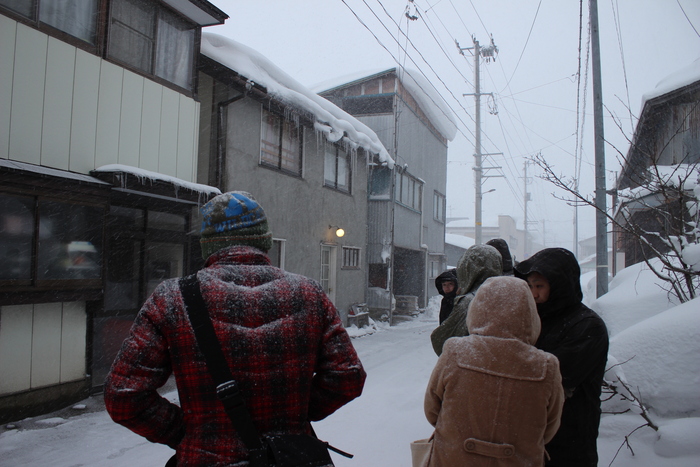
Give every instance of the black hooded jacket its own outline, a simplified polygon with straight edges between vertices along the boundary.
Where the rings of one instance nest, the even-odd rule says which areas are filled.
[[[435,286],[439,294],[443,296],[440,309],[439,318],[439,323],[441,323],[451,314],[454,304],[454,300],[457,294],[459,284],[457,278],[456,268],[452,268],[442,273],[435,279]],[[454,282],[455,286],[452,292],[446,294],[443,290],[442,283],[446,281]]]
[[[486,242],[486,245],[492,246],[498,250],[501,255],[502,259],[503,273],[504,276],[514,276],[513,267],[513,261],[512,256],[510,252],[509,247],[506,241],[500,238],[495,238]]]
[[[596,444],[600,419],[600,397],[608,351],[609,341],[607,329],[602,319],[582,303],[583,296],[580,284],[580,268],[572,252],[561,248],[548,248],[517,264],[514,269],[515,276],[524,279],[532,272],[539,272],[549,281],[550,293],[548,301],[537,305],[543,328],[535,347],[553,354],[559,359],[563,385],[567,396],[563,410],[560,429],[546,448],[551,458],[545,466],[593,467],[597,465],[598,457]]]

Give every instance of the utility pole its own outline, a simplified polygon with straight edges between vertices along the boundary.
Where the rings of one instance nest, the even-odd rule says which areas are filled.
[[[478,41],[472,36],[474,46],[469,48],[460,48],[458,43],[456,44],[462,56],[464,50],[472,50],[474,61],[475,91],[473,94],[475,99],[475,121],[476,125],[475,140],[475,164],[473,169],[475,174],[475,244],[482,244],[482,177],[483,173],[482,162],[481,133],[481,119],[480,98],[482,94],[480,90],[480,59],[483,55],[489,62],[499,52],[491,37],[491,45],[487,47],[481,47]],[[492,93],[483,93],[486,95],[492,95]],[[465,96],[472,94],[463,94]]]
[[[595,190],[596,218],[596,292],[598,298],[608,292],[608,261],[606,203],[605,152],[601,74],[599,30],[597,0],[590,0],[589,6],[590,10],[592,73],[594,108],[595,162],[596,186]]]
[[[523,223],[524,227],[524,240],[523,259],[527,259],[529,256],[529,249],[528,214],[528,202],[530,199],[530,193],[526,190],[529,183],[527,172],[527,167],[528,163],[527,159],[524,163],[524,172],[523,181],[524,189],[523,193],[524,199],[524,219]]]

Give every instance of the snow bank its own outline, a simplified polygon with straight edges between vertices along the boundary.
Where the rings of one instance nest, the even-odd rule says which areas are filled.
[[[289,106],[308,112],[314,116],[317,130],[325,130],[332,138],[336,135],[345,135],[346,141],[350,146],[357,145],[374,154],[378,155],[380,160],[392,167],[394,162],[374,131],[329,101],[313,92],[299,83],[255,50],[233,40],[214,33],[203,32],[201,40],[201,53],[252,81],[265,87],[270,95]]]
[[[610,340],[610,353],[619,363],[627,383],[646,406],[662,416],[675,415],[700,415],[700,340],[697,335],[700,324],[700,297],[675,307],[644,320],[622,331]]]
[[[593,302],[589,306],[603,318],[608,328],[610,335],[614,336],[620,332],[642,321],[668,309],[678,304],[677,300],[669,295],[662,287],[663,281],[657,278],[645,263],[638,263],[622,270],[610,281],[609,292]],[[593,279],[593,296],[595,296],[595,283]],[[587,287],[591,288],[590,281]],[[582,289],[586,292],[586,286]]]

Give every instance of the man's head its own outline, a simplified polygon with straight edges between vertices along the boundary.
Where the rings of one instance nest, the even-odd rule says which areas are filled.
[[[221,249],[236,245],[245,245],[257,248],[264,252],[270,251],[272,244],[272,234],[269,229],[266,213],[249,192],[233,191],[216,196],[203,206],[202,211],[201,245],[202,255],[204,259]]]
[[[550,285],[545,276],[537,272],[532,272],[527,277],[527,282],[536,304],[546,303],[548,301],[550,293]]]

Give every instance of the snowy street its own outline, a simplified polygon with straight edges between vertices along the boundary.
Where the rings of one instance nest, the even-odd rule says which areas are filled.
[[[429,334],[437,324],[437,310],[429,307],[427,312],[412,320],[389,327],[381,322],[373,334],[360,336],[361,330],[350,328],[353,341],[368,374],[363,395],[323,421],[314,424],[318,436],[339,448],[355,455],[354,459],[348,459],[332,453],[337,467],[410,467],[409,443],[413,440],[430,436],[431,428],[423,414],[423,396],[429,375],[437,359],[430,344]],[[37,466],[79,467],[83,466],[136,467],[162,466],[173,453],[168,447],[152,444],[111,421],[104,409],[99,395],[61,411],[17,422],[15,429],[0,428],[0,467]],[[661,457],[655,451],[656,433],[649,428],[641,428],[630,439],[635,456],[626,447],[621,450],[613,465],[619,467],[696,467],[699,456]],[[641,424],[641,417],[633,415],[603,416],[599,442],[600,466],[608,466],[627,434]],[[681,435],[672,437],[670,441],[683,441]],[[692,431],[695,424],[686,426]],[[667,447],[673,451],[673,443]]]

